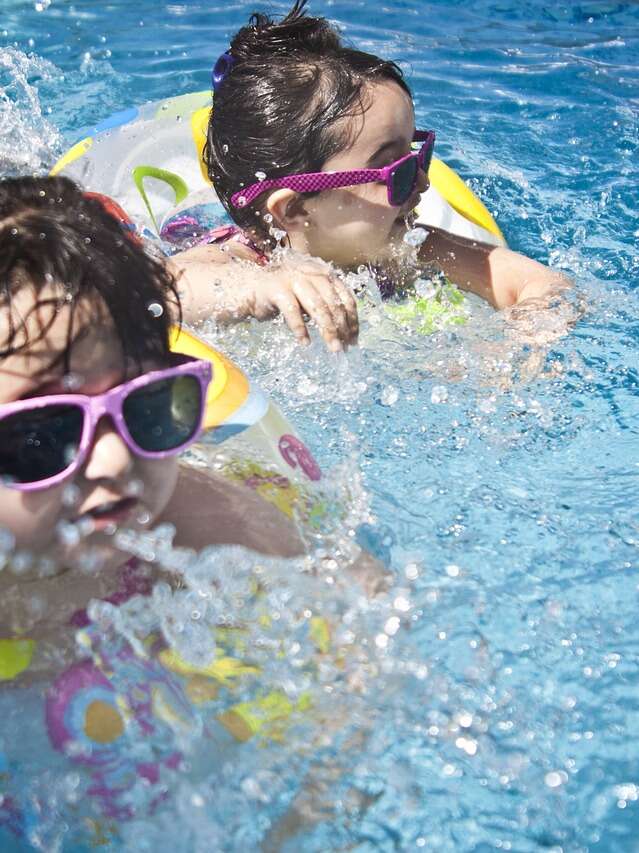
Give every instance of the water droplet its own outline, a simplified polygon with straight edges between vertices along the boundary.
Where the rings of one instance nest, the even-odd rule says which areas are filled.
[[[448,389],[444,386],[434,386],[431,392],[431,403],[436,404],[440,404],[445,403],[448,399]]]
[[[568,780],[568,777],[565,771],[550,771],[545,775],[544,780],[546,785],[550,788],[558,788]]]
[[[428,232],[422,228],[414,228],[408,231],[407,231],[403,238],[404,243],[414,248],[417,248],[422,245],[427,238]]]
[[[467,754],[472,756],[476,754],[477,750],[477,742],[471,738],[462,737],[458,737],[455,742],[456,746]]]
[[[400,627],[400,619],[396,616],[391,616],[386,622],[384,626],[384,630],[387,635],[392,636],[396,634]]]
[[[395,609],[401,612],[408,612],[411,606],[409,600],[405,596],[401,595],[396,597],[393,603],[394,609]]]
[[[398,389],[394,386],[386,386],[382,391],[380,397],[380,401],[381,405],[389,407],[395,405],[399,398],[399,393]]]
[[[411,562],[406,565],[405,571],[405,575],[408,580],[414,580],[418,578],[419,574],[419,568],[417,563]]]
[[[472,726],[473,720],[473,716],[470,712],[466,711],[461,711],[457,716],[457,721],[459,725],[463,728],[468,728]]]
[[[68,393],[72,393],[78,390],[82,386],[83,380],[82,376],[76,373],[71,372],[64,375],[62,382],[63,389]]]
[[[434,282],[428,279],[418,279],[414,285],[416,294],[419,298],[430,299],[437,295],[438,289]]]
[[[62,503],[65,507],[73,507],[78,505],[81,497],[81,492],[78,486],[72,483],[65,485],[63,490],[61,499]]]

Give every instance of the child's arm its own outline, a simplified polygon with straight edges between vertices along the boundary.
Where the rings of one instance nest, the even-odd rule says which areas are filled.
[[[183,318],[187,323],[196,323],[209,318],[223,324],[237,322],[252,316],[263,321],[280,313],[300,344],[310,342],[305,315],[315,321],[328,348],[335,352],[357,342],[358,332],[357,306],[349,288],[334,275],[327,264],[315,259],[297,259],[264,268],[256,264],[247,248],[239,244],[223,249],[214,245],[199,246],[174,256],[168,263],[178,280]]]
[[[304,555],[306,549],[295,524],[277,508],[246,486],[230,481],[210,472],[183,465],[180,470],[177,486],[167,508],[157,523],[169,522],[176,527],[175,545],[200,550],[208,545],[238,544],[270,556],[293,557]],[[380,562],[363,550],[348,568],[349,575],[357,581],[371,598],[386,589],[389,582],[388,572]]]
[[[181,465],[176,488],[168,505],[159,521],[172,523],[176,529],[175,544],[200,550],[209,545],[238,544],[267,555],[287,557],[300,556],[305,550],[294,523],[272,504],[266,501],[250,488],[223,478],[211,472]]]
[[[499,309],[511,306],[531,298],[537,298],[570,286],[570,278],[532,259],[506,248],[492,246],[479,242],[456,236],[440,229],[428,227],[429,236],[420,249],[420,260],[438,265],[455,284],[480,296]]]

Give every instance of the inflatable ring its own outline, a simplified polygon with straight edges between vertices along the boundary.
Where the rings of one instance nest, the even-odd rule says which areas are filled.
[[[86,189],[103,193],[118,201],[139,225],[152,236],[159,235],[164,221],[186,207],[204,201],[211,217],[210,226],[228,224],[227,214],[212,189],[202,157],[211,107],[211,94],[209,90],[175,97],[118,112],[102,122],[81,132],[81,138],[53,167],[51,175],[64,174],[76,180]],[[492,216],[480,200],[456,173],[442,161],[434,158],[429,171],[430,188],[421,198],[417,211],[420,224],[440,227],[457,235],[496,245],[505,245],[504,237]]]

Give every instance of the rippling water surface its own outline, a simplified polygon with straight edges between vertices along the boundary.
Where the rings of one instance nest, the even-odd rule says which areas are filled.
[[[272,567],[272,605],[289,614],[308,601],[354,626],[346,678],[328,667],[313,690],[327,720],[323,740],[307,721],[279,748],[247,745],[209,767],[169,778],[169,793],[154,818],[126,822],[122,849],[178,850],[245,849],[267,839],[266,848],[291,850],[626,851],[639,848],[638,633],[639,433],[639,219],[639,8],[635,2],[396,1],[386,5],[336,0],[312,3],[312,11],[334,18],[357,45],[401,62],[415,93],[418,123],[437,128],[439,154],[465,177],[495,214],[512,247],[569,272],[578,282],[570,310],[581,317],[566,335],[542,345],[518,325],[471,299],[471,322],[427,338],[401,329],[374,307],[364,316],[361,348],[337,360],[316,344],[301,353],[282,327],[250,325],[208,334],[263,384],[299,428],[356,513],[369,547],[392,567],[397,586],[381,604],[368,606],[347,589],[339,594],[295,582],[296,568]],[[207,87],[212,63],[255,5],[244,0],[216,8],[200,2],[4,2],[0,15],[0,173],[43,171],[74,138],[74,131],[131,104]],[[67,821],[66,770],[52,768],[48,793],[29,780],[44,803],[57,791],[47,836],[65,849],[79,849]],[[290,802],[312,788],[318,789],[311,826],[301,830],[285,824]],[[291,652],[276,665],[264,658],[268,684],[300,683]],[[225,557],[209,558],[211,569],[232,584]],[[248,555],[227,560],[242,567],[235,584],[252,571]],[[302,628],[289,616],[282,621],[297,639]],[[263,605],[248,605],[247,619]]]

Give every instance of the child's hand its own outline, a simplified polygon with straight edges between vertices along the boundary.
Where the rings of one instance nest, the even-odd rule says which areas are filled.
[[[287,259],[263,271],[254,285],[251,302],[251,314],[261,320],[270,318],[277,313],[281,314],[290,329],[300,343],[307,344],[310,340],[306,322],[308,318],[315,322],[328,348],[332,351],[339,351],[357,343],[359,328],[356,301],[350,288],[335,275],[328,264],[318,260],[296,255],[294,259]]]
[[[504,310],[503,314],[508,327],[508,337],[522,344],[537,345],[548,345],[566,335],[585,312],[585,305],[582,299],[561,280],[556,285],[541,296],[531,296]]]
[[[198,246],[174,256],[167,263],[179,283],[182,320],[195,324],[205,319],[212,319],[221,324],[238,322],[252,316],[262,321],[280,313],[300,343],[310,342],[306,321],[309,317],[316,323],[329,350],[339,351],[357,342],[359,328],[356,302],[351,289],[336,276],[328,263],[292,252],[265,267],[256,264],[250,251],[243,244],[233,243],[223,249],[216,245]]]

